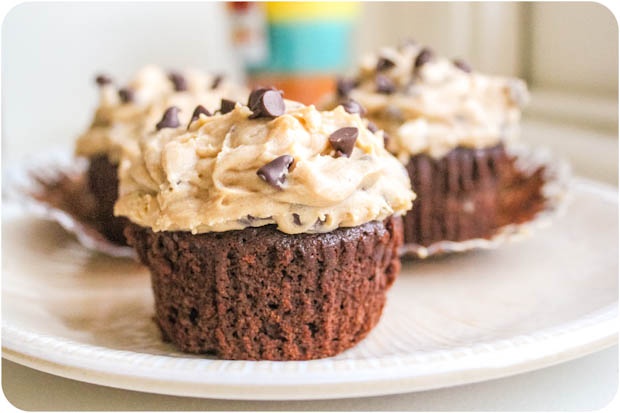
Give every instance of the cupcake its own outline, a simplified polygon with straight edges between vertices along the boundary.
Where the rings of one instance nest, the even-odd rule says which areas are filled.
[[[224,359],[273,360],[300,360],[334,356],[362,340],[379,320],[388,290],[400,269],[398,250],[402,243],[402,216],[410,207],[414,197],[404,166],[384,149],[382,133],[368,130],[359,115],[347,113],[342,107],[320,113],[315,107],[283,100],[279,91],[262,88],[251,93],[248,105],[232,104],[215,115],[201,114],[187,127],[173,123],[140,141],[140,157],[122,159],[120,170],[120,195],[114,213],[131,221],[124,233],[150,272],[155,300],[155,318],[165,338],[184,352],[211,354]]]
[[[214,76],[191,70],[183,72],[167,72],[156,66],[146,66],[136,73],[132,81],[120,89],[106,76],[101,75],[95,78],[100,90],[100,102],[91,125],[77,140],[75,152],[78,156],[87,158],[89,162],[87,173],[87,187],[96,199],[96,206],[93,212],[94,222],[98,229],[108,240],[120,245],[125,244],[123,230],[127,220],[113,217],[113,209],[118,187],[117,168],[121,155],[134,156],[138,151],[138,138],[155,127],[165,108],[174,107],[173,111],[177,111],[179,122],[188,123],[198,102],[203,104],[202,110],[210,113],[219,107],[221,97],[236,98],[246,94],[244,90],[219,76]]]
[[[528,221],[543,208],[542,187],[544,183],[542,168],[526,172],[518,167],[518,159],[507,150],[518,135],[521,108],[528,99],[527,87],[521,80],[478,73],[462,60],[450,60],[436,55],[432,50],[410,42],[397,48],[384,48],[376,55],[364,57],[356,77],[339,80],[337,100],[332,100],[331,107],[339,103],[351,111],[365,113],[371,127],[385,130],[387,148],[405,165],[418,198],[404,220],[406,250],[417,251],[422,257],[429,247],[443,241],[460,241],[493,237],[502,226]]]

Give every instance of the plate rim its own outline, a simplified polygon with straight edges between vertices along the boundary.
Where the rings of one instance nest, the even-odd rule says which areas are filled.
[[[210,371],[207,380],[169,378],[165,380],[146,376],[151,370],[147,368],[138,374],[114,373],[112,366],[124,357],[139,357],[140,362],[150,359],[154,362],[153,373],[162,361],[171,357],[111,349],[43,335],[18,328],[4,321],[2,328],[2,347],[3,357],[25,366],[67,378],[110,387],[161,394],[205,398],[247,400],[312,400],[386,395],[435,389],[489,380],[530,371],[564,362],[610,347],[618,342],[617,302],[564,324],[511,338],[478,343],[473,347],[459,347],[410,356],[404,362],[402,356],[392,356],[382,359],[391,361],[393,365],[389,367],[376,366],[382,360],[372,359],[364,369],[350,367],[358,361],[348,359],[336,360],[330,359],[296,362],[245,361],[187,358],[177,358],[185,364],[207,364]],[[259,379],[252,375],[248,381],[243,381],[243,374],[249,366],[274,366],[276,371],[264,372]],[[65,354],[52,353],[55,357],[43,357],[34,355],[41,347],[50,348],[50,344],[63,350]],[[77,352],[84,360],[92,360],[98,351],[109,354],[86,367],[77,365],[81,360],[72,359]],[[323,375],[346,365],[351,369],[327,381]],[[329,366],[331,371],[324,370],[308,374],[307,367],[309,363]],[[15,346],[24,341],[37,346],[26,351],[18,351]],[[292,383],[291,378],[302,373],[313,380]],[[433,375],[417,371],[412,375],[410,369],[423,366],[434,371]],[[516,352],[530,354],[510,363],[502,360],[515,360],[509,355]],[[264,382],[265,378],[274,373],[279,374],[277,382]],[[232,364],[240,366],[232,375],[226,368]],[[286,365],[299,365],[298,370],[286,369]],[[429,364],[427,357],[439,359]],[[377,369],[381,368],[381,375],[376,375]],[[223,372],[231,377],[221,377]],[[375,375],[369,380],[368,373]],[[174,372],[185,374],[190,371]]]
[[[118,350],[86,344],[56,336],[49,336],[16,326],[2,317],[2,353],[7,359],[51,374],[99,385],[160,394],[222,399],[249,400],[311,400],[385,395],[426,390],[477,382],[525,372],[571,360],[611,346],[618,342],[618,301],[575,319],[543,329],[505,339],[477,343],[473,346],[391,356],[366,360],[363,367],[356,366],[360,360],[344,359],[323,359],[303,362],[239,361],[177,357]],[[585,190],[607,202],[618,203],[618,190],[613,186],[582,178],[577,178],[572,181],[571,190]],[[152,374],[167,361],[173,360],[184,367],[164,380]],[[133,359],[129,369],[115,370],[112,363],[129,356]],[[257,365],[260,373],[258,379],[254,370],[250,376],[244,374]],[[516,352],[525,352],[528,356],[506,357]],[[151,367],[140,365],[151,361]],[[425,371],[424,367],[433,371],[433,375]],[[326,378],[325,373],[336,374]],[[195,367],[186,369],[191,363]]]

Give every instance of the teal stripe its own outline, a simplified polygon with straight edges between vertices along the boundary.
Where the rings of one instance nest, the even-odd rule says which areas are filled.
[[[269,59],[261,65],[250,67],[251,71],[262,72],[260,71],[286,73],[321,72],[330,72],[344,69],[350,61],[351,51],[351,36],[352,22],[335,21],[327,22],[280,22],[270,24],[268,32],[269,40]]]

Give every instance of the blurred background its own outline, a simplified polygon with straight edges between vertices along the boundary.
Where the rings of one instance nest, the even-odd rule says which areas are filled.
[[[255,83],[276,83],[290,91],[288,95],[312,101],[332,87],[334,75],[352,71],[361,55],[408,38],[428,45],[442,55],[464,58],[480,71],[525,78],[533,96],[525,115],[523,140],[548,147],[570,159],[577,174],[618,184],[618,25],[611,11],[597,3],[492,3],[447,2],[443,3],[388,2],[285,4],[274,5],[215,2],[187,3],[45,3],[21,3],[6,15],[2,29],[2,153],[4,164],[18,160],[32,151],[57,146],[71,148],[77,135],[88,125],[99,100],[93,77],[102,71],[122,80],[148,62],[171,68],[195,67]]]

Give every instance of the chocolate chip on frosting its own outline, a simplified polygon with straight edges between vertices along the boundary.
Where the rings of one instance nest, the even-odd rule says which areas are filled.
[[[384,131],[384,147],[387,148],[391,139],[389,135]]]
[[[354,114],[358,114],[363,117],[366,113],[366,109],[358,102],[352,99],[348,99],[340,104],[344,109],[347,113]]]
[[[258,169],[257,174],[258,176],[272,186],[281,189],[286,179],[287,172],[295,159],[290,155],[283,155],[276,158]]]
[[[295,223],[295,225],[301,226],[302,224],[301,219],[299,214],[295,213],[292,214],[293,218],[293,222]]]
[[[333,132],[329,137],[329,141],[332,147],[336,150],[337,154],[347,157],[351,155],[357,139],[359,131],[356,127],[344,127]]]
[[[373,133],[376,133],[379,129],[377,125],[373,122],[372,121],[368,121],[367,128],[369,130]]]
[[[211,86],[209,87],[213,90],[218,88],[222,81],[223,81],[224,77],[223,75],[217,75],[213,80]]]
[[[128,88],[121,88],[118,92],[121,102],[126,103],[132,102],[134,99],[134,93],[132,89]]]
[[[98,86],[103,86],[111,83],[112,82],[111,78],[106,75],[101,74],[96,76],[95,80]]]
[[[247,105],[251,110],[254,110],[257,105],[260,98],[264,93],[270,90],[276,90],[273,88],[266,88],[261,87],[253,89],[249,95]]]
[[[383,57],[380,57],[377,62],[376,67],[376,71],[379,72],[390,69],[391,68],[395,66],[395,63],[391,60],[387,58]]]
[[[221,99],[220,113],[222,114],[226,114],[234,110],[235,106],[236,106],[236,102],[231,100],[225,99]]]
[[[427,48],[423,48],[417,56],[414,62],[414,68],[417,69],[419,68],[428,62],[433,58],[434,54],[432,50]]]
[[[348,97],[351,91],[359,85],[359,81],[355,79],[343,78],[338,78],[336,86],[337,93],[339,97]]]
[[[212,116],[212,115],[204,106],[200,105],[198,105],[193,112],[190,120],[187,127],[189,130],[189,126],[195,121],[198,120],[201,114],[203,114],[207,116]]]
[[[458,68],[467,73],[470,73],[472,70],[471,66],[465,61],[462,59],[455,59],[453,62],[454,66]]]
[[[187,90],[187,84],[186,80],[184,76],[180,74],[175,72],[168,73],[168,77],[173,84],[174,86],[175,91],[183,91]]]
[[[180,124],[178,117],[179,108],[174,106],[173,106],[165,110],[161,120],[156,125],[156,130],[160,130],[164,128],[177,128]]]
[[[375,79],[378,94],[379,93],[388,94],[392,94],[395,90],[395,86],[393,82],[387,76],[381,75],[377,75]]]
[[[257,95],[252,102],[253,104],[250,108],[253,112],[250,118],[254,119],[263,117],[272,118],[280,116],[285,113],[285,104],[280,91],[269,89],[257,94]],[[249,99],[252,100],[252,94]]]

